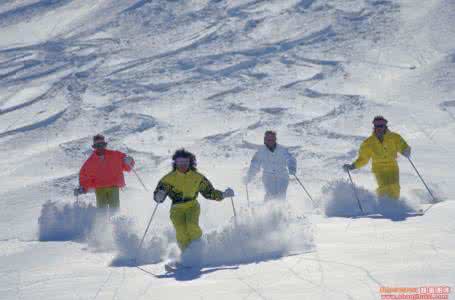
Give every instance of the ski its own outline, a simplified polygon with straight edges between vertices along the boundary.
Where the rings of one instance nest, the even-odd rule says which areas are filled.
[[[176,265],[171,263],[168,263],[164,265],[165,271],[168,273],[176,272],[177,270],[177,269]]]
[[[166,263],[164,266],[166,272],[169,273],[174,273],[180,270],[188,270],[192,268],[189,266],[185,266],[177,262],[169,262],[171,263]]]

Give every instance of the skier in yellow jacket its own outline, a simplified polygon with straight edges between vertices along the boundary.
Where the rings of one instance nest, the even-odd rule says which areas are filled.
[[[205,198],[213,200],[220,201],[225,198],[234,196],[234,192],[230,187],[223,192],[216,190],[205,176],[196,171],[196,159],[194,155],[184,149],[181,149],[176,151],[172,158],[173,160],[173,170],[162,178],[159,182],[154,192],[154,200],[158,203],[162,203],[167,197],[171,198],[172,202],[170,217],[175,229],[177,242],[182,252],[194,241],[198,240],[202,235],[202,231],[199,225],[200,206],[197,200],[199,191]]]
[[[374,130],[373,134],[362,143],[359,152],[357,160],[351,164],[345,164],[342,168],[346,171],[357,169],[365,166],[372,158],[372,170],[375,176],[378,185],[377,194],[380,197],[388,197],[394,199],[399,199],[400,195],[399,172],[399,168],[397,162],[397,153],[401,153],[405,157],[409,158],[411,154],[411,149],[403,138],[398,134],[390,131],[387,126],[388,121],[383,116],[378,116],[373,119]]]

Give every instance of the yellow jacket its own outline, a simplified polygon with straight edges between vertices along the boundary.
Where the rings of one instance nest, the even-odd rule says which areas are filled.
[[[206,198],[219,201],[223,199],[223,196],[221,191],[215,189],[206,177],[194,170],[189,170],[188,172],[184,173],[174,170],[163,177],[159,182],[155,190],[155,193],[163,189],[172,200],[173,204],[183,203],[196,200],[199,192]]]
[[[405,140],[398,134],[387,130],[384,136],[383,142],[381,143],[374,133],[362,143],[357,160],[354,162],[355,168],[360,168],[367,164],[371,158],[372,160],[372,167],[373,171],[380,169],[392,167],[396,167],[397,163],[396,161],[398,152],[402,153],[406,149],[409,147]]]

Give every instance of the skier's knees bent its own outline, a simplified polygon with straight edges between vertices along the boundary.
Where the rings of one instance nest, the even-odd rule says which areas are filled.
[[[115,187],[110,187],[112,188],[100,188],[96,189],[95,193],[96,195],[96,202],[97,208],[108,208],[116,210],[118,210],[120,206],[119,193],[119,188]]]
[[[271,189],[266,187],[266,193],[264,197],[264,201],[275,200],[286,200],[287,189],[287,185],[285,186],[281,186],[281,188],[277,188]]]
[[[400,197],[400,185],[398,184],[389,184],[391,185],[386,185],[378,187],[377,192],[378,197],[387,197],[393,199],[399,199]]]
[[[194,240],[199,239],[202,235],[202,231],[198,223],[199,222],[200,208],[199,204],[197,203],[189,203],[188,205],[184,205],[176,206],[171,209],[171,213],[170,217],[175,229],[176,233],[176,238],[179,246],[182,251]]]
[[[264,201],[276,200],[280,200],[282,201],[286,200],[286,192],[278,194],[275,194],[267,192],[266,193],[264,197]]]
[[[200,207],[199,203],[195,202],[187,211],[186,220],[186,228],[191,242],[192,241],[198,239],[202,236],[202,231],[199,225]]]
[[[187,230],[190,242],[194,241],[195,240],[200,239],[202,235],[202,231],[198,224],[188,224],[187,226]]]
[[[202,231],[199,226],[188,226],[184,227],[175,227],[176,233],[176,239],[179,247],[181,251],[183,251],[194,241],[200,239],[202,235]]]
[[[394,165],[386,168],[378,168],[373,171],[375,175],[378,186],[377,193],[378,197],[387,197],[395,199],[399,199],[400,195],[399,172],[399,167]]]
[[[180,229],[175,228],[176,230],[176,239],[179,247],[182,252],[190,243],[189,235],[188,234],[185,229],[180,228]]]
[[[272,200],[285,200],[286,198],[287,190],[289,182],[288,178],[283,178],[270,176],[267,176],[263,177],[263,182],[266,192],[264,199],[265,201]]]
[[[193,224],[189,223],[183,224],[177,224],[173,222],[175,230],[176,230],[176,239],[178,244],[181,251],[185,250],[191,242],[195,240],[200,239],[202,235],[202,231],[198,224]]]
[[[189,241],[189,236],[187,232],[184,216],[175,212],[176,211],[171,211],[171,215],[170,217],[176,232],[176,239],[178,244],[181,249],[186,247],[188,245]]]

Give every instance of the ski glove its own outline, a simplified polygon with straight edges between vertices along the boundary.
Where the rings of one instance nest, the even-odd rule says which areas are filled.
[[[406,157],[406,158],[410,158],[411,154],[411,148],[409,147],[407,148],[404,150],[403,149],[402,155]]]
[[[85,194],[86,192],[83,187],[80,186],[80,187],[74,189],[74,196],[78,196],[82,194]]]
[[[243,181],[244,184],[247,185],[252,181],[250,177],[251,176],[246,175],[248,176],[244,176],[242,181]]]
[[[289,174],[294,176],[296,173],[296,169],[292,168],[289,168]]]
[[[234,190],[230,188],[227,188],[223,193],[223,198],[234,197],[235,193],[234,195]]]
[[[135,166],[134,165],[134,162],[133,158],[129,156],[125,156],[123,159],[124,163],[131,167]]]
[[[158,190],[154,195],[154,201],[158,203],[160,203],[164,202],[167,196],[167,192],[163,190]]]
[[[347,164],[343,165],[343,169],[346,173],[347,172],[355,169],[355,165],[353,164]]]

